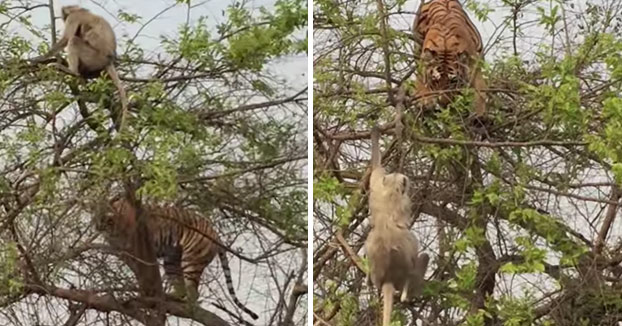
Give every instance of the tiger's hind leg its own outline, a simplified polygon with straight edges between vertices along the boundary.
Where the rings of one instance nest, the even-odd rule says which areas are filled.
[[[193,302],[197,301],[199,297],[199,293],[198,290],[201,276],[204,270],[211,261],[216,254],[211,254],[199,260],[195,257],[194,257],[185,253],[182,259],[182,263],[183,277],[188,296],[187,297],[188,301]]]
[[[198,290],[199,282],[201,274],[202,270],[201,271],[201,272],[197,272],[190,274],[187,273],[189,272],[184,272],[184,281],[185,287],[187,291],[187,297],[188,301],[192,302],[196,302],[198,300],[199,294]],[[193,275],[191,274],[198,274],[198,277]]]

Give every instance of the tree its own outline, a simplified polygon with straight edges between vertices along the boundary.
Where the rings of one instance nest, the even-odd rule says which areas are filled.
[[[203,274],[198,305],[163,295],[161,271],[152,254],[143,262],[144,274],[129,268],[122,254],[105,241],[92,222],[93,211],[91,203],[122,193],[142,203],[174,204],[209,217],[228,248],[235,289],[241,301],[260,315],[259,323],[270,325],[302,325],[306,324],[305,283],[307,235],[306,200],[306,77],[290,73],[306,69],[307,41],[307,4],[300,0],[276,0],[255,9],[245,2],[222,2],[216,5],[178,1],[167,8],[133,7],[110,14],[95,5],[87,8],[110,21],[119,41],[117,67],[131,103],[127,129],[118,132],[113,124],[120,105],[115,87],[107,76],[84,82],[49,65],[30,65],[24,60],[43,53],[62,29],[54,19],[53,3],[39,5],[27,0],[18,4],[0,3],[1,95],[0,128],[0,324],[21,325],[178,325],[224,325],[246,323],[227,292],[219,263],[212,263]],[[149,285],[155,292],[147,296],[143,290]],[[151,18],[141,14],[157,9]],[[138,242],[149,245],[148,239],[138,237]]]
[[[620,137],[622,121],[622,1],[466,1],[462,2],[481,33],[487,48],[484,69],[488,85],[487,121],[483,128],[468,121],[473,93],[467,89],[449,105],[432,112],[420,112],[411,91],[417,64],[411,26],[418,3],[401,1],[344,1],[318,0],[314,9],[314,276],[314,316],[316,325],[377,324],[379,303],[377,293],[363,281],[367,265],[361,247],[368,231],[365,186],[369,153],[369,129],[375,122],[385,129],[384,163],[392,170],[403,170],[413,182],[413,229],[432,258],[423,297],[412,303],[399,305],[393,317],[403,325],[613,325],[622,320],[622,307],[619,203],[622,180]],[[404,105],[404,128],[401,139],[390,136],[398,105]],[[400,88],[405,90],[405,98],[395,96]],[[383,30],[381,18],[389,22]]]

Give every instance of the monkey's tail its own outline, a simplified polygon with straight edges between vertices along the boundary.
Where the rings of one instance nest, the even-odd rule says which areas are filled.
[[[393,296],[395,289],[393,283],[385,283],[382,285],[383,305],[383,321],[382,326],[390,326],[391,316],[393,301]]]
[[[226,251],[222,250],[218,253],[220,259],[223,270],[225,276],[227,289],[236,305],[253,319],[256,320],[258,319],[258,315],[253,312],[240,302],[235,293],[235,292],[232,280],[231,271],[229,265],[228,259],[226,255]]]
[[[119,95],[121,103],[122,109],[120,117],[116,117],[117,121],[115,122],[118,127],[118,131],[120,132],[124,129],[126,120],[128,113],[128,101],[126,93],[124,88],[121,82],[115,67],[113,63],[110,63],[106,68],[106,70],[119,92]]]

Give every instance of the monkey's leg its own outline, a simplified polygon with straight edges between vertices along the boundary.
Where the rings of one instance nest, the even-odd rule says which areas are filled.
[[[48,66],[52,66],[61,71],[67,74],[74,76],[79,76],[79,75],[75,73],[69,68],[57,62],[53,62],[55,63],[52,63]]]
[[[414,297],[421,296],[424,284],[424,277],[428,266],[429,260],[429,255],[426,253],[422,253],[418,257],[414,269],[413,279],[409,281],[411,284],[409,290],[411,296]]]
[[[79,64],[80,52],[85,50],[83,48],[85,44],[79,37],[74,36],[69,39],[67,50],[67,58],[68,66],[70,71],[77,75],[79,74]]]
[[[85,75],[89,75],[95,72],[99,72],[106,68],[110,61],[110,59],[90,46],[84,40],[76,36],[72,36],[69,41],[67,48],[67,58],[69,69],[76,74]]]
[[[395,288],[392,283],[386,283],[382,285],[383,301],[383,326],[390,326],[391,316],[393,301],[393,296]]]
[[[406,280],[403,288],[402,291],[400,299],[401,302],[406,302],[408,298],[408,294],[409,284],[410,283],[409,280]]]

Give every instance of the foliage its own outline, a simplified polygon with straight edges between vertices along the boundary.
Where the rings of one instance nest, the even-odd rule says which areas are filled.
[[[375,288],[359,285],[366,275],[351,266],[353,259],[334,235],[341,234],[356,254],[363,257],[363,242],[369,230],[364,180],[368,171],[369,141],[367,132],[373,124],[390,126],[397,112],[388,97],[385,59],[389,58],[389,81],[395,97],[400,86],[406,90],[404,129],[401,147],[392,134],[383,135],[384,163],[391,172],[399,168],[413,180],[413,229],[432,258],[423,297],[406,305],[396,305],[397,311],[411,312],[402,324],[394,317],[393,324],[474,325],[617,325],[622,319],[620,281],[620,222],[617,218],[622,176],[620,142],[622,79],[622,1],[461,1],[481,33],[487,48],[483,69],[488,85],[487,117],[474,123],[471,114],[472,91],[466,90],[446,107],[421,113],[411,94],[418,64],[410,27],[419,1],[383,1],[388,19],[388,53],[383,50],[377,1],[347,1],[317,0],[314,9],[314,221],[314,249],[315,297],[326,298],[335,292],[347,291],[360,298],[358,315],[367,325],[378,324],[378,313],[369,321],[370,309],[377,312]],[[322,299],[317,299],[313,310],[327,323],[354,312],[330,310]],[[329,279],[338,286],[325,287]],[[346,219],[338,212],[352,212]]]
[[[0,205],[0,324],[22,325],[49,324],[59,325],[76,316],[82,325],[126,325],[130,323],[150,324],[151,316],[160,313],[138,295],[134,275],[97,232],[91,222],[92,203],[130,191],[144,203],[176,204],[211,218],[228,248],[248,260],[243,262],[228,254],[239,299],[261,314],[263,324],[306,324],[304,293],[295,289],[303,286],[306,262],[301,250],[307,247],[306,186],[306,82],[282,69],[284,60],[306,66],[307,1],[279,0],[266,7],[251,7],[249,2],[222,3],[222,17],[214,21],[211,5],[179,1],[151,18],[130,4],[114,18],[94,5],[88,8],[111,22],[117,34],[117,66],[131,103],[127,130],[120,132],[114,126],[119,104],[116,90],[107,76],[83,82],[46,65],[28,65],[24,59],[38,55],[50,46],[49,7],[24,0],[20,6],[0,6],[0,48],[2,52],[0,78]],[[238,312],[224,286],[219,263],[212,263],[203,276],[203,305],[190,307],[166,300],[170,324],[184,317],[203,324],[217,325],[218,317],[239,324]],[[157,36],[150,34],[163,15],[176,19],[174,27]],[[214,309],[213,302],[230,311]],[[88,313],[78,311],[88,303]]]

